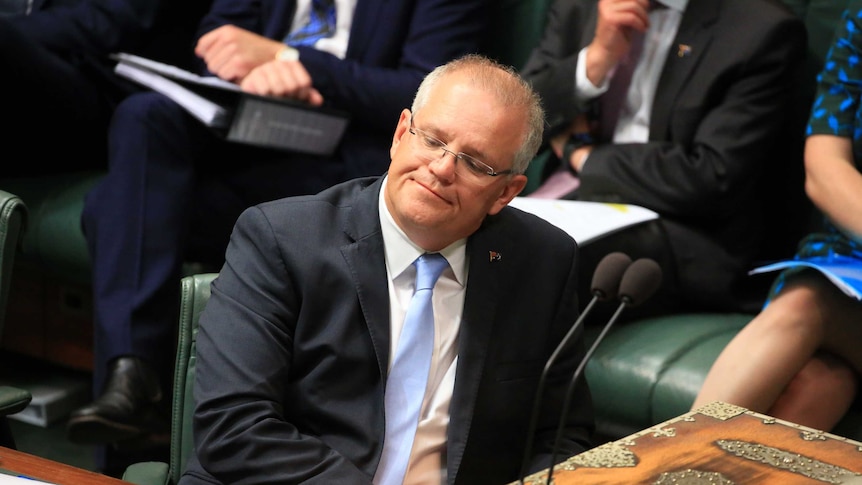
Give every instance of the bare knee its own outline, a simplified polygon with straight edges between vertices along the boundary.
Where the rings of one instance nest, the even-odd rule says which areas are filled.
[[[770,415],[818,429],[829,430],[840,420],[852,403],[857,392],[858,382],[855,372],[842,360],[825,353],[818,353],[814,358],[810,359],[791,381],[769,411]]]
[[[807,392],[815,394],[826,394],[835,389],[842,389],[855,395],[857,384],[857,377],[853,370],[842,360],[827,353],[817,353],[801,370],[788,385],[788,392]]]
[[[784,334],[791,332],[811,339],[822,343],[827,322],[827,314],[829,307],[833,304],[830,285],[825,283],[820,275],[798,275],[792,279],[751,324],[760,326],[762,332],[780,332]]]

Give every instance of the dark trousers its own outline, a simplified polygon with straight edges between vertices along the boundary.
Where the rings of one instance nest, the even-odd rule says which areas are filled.
[[[0,77],[0,103],[5,121],[3,131],[3,153],[0,160],[9,160],[11,153],[26,154],[27,163],[3,163],[3,177],[44,174],[48,167],[53,172],[60,172],[105,167],[105,133],[110,113],[117,100],[133,91],[134,87],[113,76],[108,66],[86,57],[69,55],[64,57],[44,48],[0,15],[0,63],[3,67],[3,73]]]

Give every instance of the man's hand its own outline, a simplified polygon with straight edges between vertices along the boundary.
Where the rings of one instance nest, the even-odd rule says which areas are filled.
[[[631,48],[634,32],[645,33],[649,26],[649,0],[600,0],[598,4],[598,14],[596,30],[593,40],[588,47],[586,60],[587,76],[592,83],[597,86],[601,85],[610,71],[624,58]]]
[[[239,83],[253,70],[265,63],[272,61],[277,53],[284,47],[282,43],[231,25],[224,25],[209,32],[200,38],[195,49],[195,53],[204,60],[209,71],[221,78],[230,81]]]
[[[300,61],[271,60],[252,70],[242,81],[240,85],[243,90],[254,94],[271,96],[288,97],[309,103],[317,107],[323,103],[323,97],[312,85],[312,79]]]
[[[568,129],[555,136],[549,140],[550,147],[556,156],[564,163],[568,163],[576,173],[580,172],[588,155],[592,149],[592,145],[586,145],[579,147],[572,152],[569,160],[564,160],[564,148],[571,135],[576,134],[592,134],[593,129],[591,127],[587,115],[582,113],[572,122]]]

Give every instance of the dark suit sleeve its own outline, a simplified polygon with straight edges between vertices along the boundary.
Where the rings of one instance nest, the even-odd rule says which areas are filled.
[[[106,1],[84,0],[74,5],[60,6],[34,12],[30,15],[11,17],[10,20],[39,44],[56,52],[82,52],[98,55],[106,55],[113,52],[131,50],[141,42],[148,31],[152,28],[161,4],[160,0],[112,0]]]
[[[562,129],[587,107],[576,104],[575,76],[578,54],[583,46],[583,39],[592,37],[584,20],[591,17],[594,9],[585,2],[579,2],[568,0],[555,0],[550,6],[542,40],[532,52],[522,71],[522,75],[530,82],[543,101],[550,135]]]
[[[757,184],[764,174],[767,160],[778,152],[786,119],[791,116],[791,85],[805,55],[805,31],[802,22],[789,14],[777,19],[775,14],[767,18],[751,10],[732,27],[730,19],[725,20],[717,27],[711,46],[680,90],[670,93],[659,84],[650,129],[650,143],[596,145],[581,172],[580,198],[637,204],[650,208],[669,218],[700,222],[736,214],[756,197]],[[656,113],[663,103],[673,104],[668,119],[656,119]],[[672,46],[668,63],[681,62]],[[735,29],[747,34],[739,36]]]
[[[464,54],[478,51],[481,38],[487,24],[489,0],[413,0],[393,2],[378,0],[359,0],[354,14],[346,59],[308,47],[299,47],[300,60],[311,76],[315,87],[321,92],[327,105],[348,111],[354,127],[377,134],[390,134],[401,110],[409,107],[421,80],[434,68]],[[200,35],[221,25],[232,24],[280,41],[291,26],[292,3],[281,0],[216,0],[210,13],[201,24]]]
[[[295,326],[301,309],[299,284],[287,270],[281,251],[268,221],[261,210],[252,207],[239,218],[226,255],[226,262],[212,288],[212,295],[201,318],[197,342],[197,365],[195,387],[194,439],[196,456],[201,466],[221,483],[241,484],[266,483],[370,483],[370,477],[316,437],[302,432],[291,422],[286,408],[293,403],[285,403],[292,369]]]

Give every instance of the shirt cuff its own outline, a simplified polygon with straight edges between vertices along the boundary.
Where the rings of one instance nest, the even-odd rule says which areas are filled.
[[[588,78],[586,72],[586,54],[588,47],[583,47],[578,55],[575,76],[575,91],[579,101],[584,101],[596,98],[607,91],[608,89],[611,76],[607,76],[600,86],[595,86]]]

